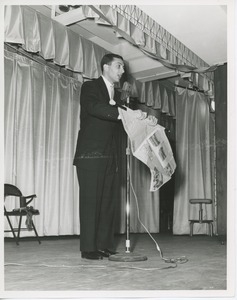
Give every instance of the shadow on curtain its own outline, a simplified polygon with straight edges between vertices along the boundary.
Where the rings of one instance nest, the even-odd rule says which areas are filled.
[[[177,88],[176,93],[176,159],[177,167],[175,175],[175,196],[174,201],[173,234],[189,234],[190,230],[189,225],[189,219],[198,218],[199,205],[189,205],[189,198],[212,198],[212,182],[211,178],[212,170],[211,160],[210,125],[210,117],[208,101],[204,94],[195,91],[191,91],[187,89]],[[194,234],[207,234],[207,229],[206,224],[195,224],[194,230]],[[212,219],[212,208],[210,204],[204,207],[204,219]]]

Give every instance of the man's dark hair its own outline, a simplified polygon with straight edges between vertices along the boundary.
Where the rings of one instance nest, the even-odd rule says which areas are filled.
[[[123,60],[123,57],[117,54],[111,53],[107,53],[109,54],[105,54],[102,59],[101,62],[100,67],[101,65],[101,70],[103,73],[103,68],[104,64],[108,64],[108,65],[112,63],[110,62],[112,62],[114,58],[118,58]]]

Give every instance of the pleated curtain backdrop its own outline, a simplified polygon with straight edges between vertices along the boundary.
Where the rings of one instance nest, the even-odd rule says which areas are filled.
[[[81,83],[54,70],[15,53],[5,51],[5,156],[5,182],[17,185],[22,190],[23,194],[37,194],[37,198],[33,203],[33,207],[40,210],[40,216],[35,218],[35,222],[39,235],[43,236],[80,234],[79,217],[79,188],[74,165],[72,165],[78,131],[80,127],[80,105],[79,100]],[[150,232],[159,232],[159,192],[152,193],[149,191],[150,181],[149,169],[137,159],[131,157],[131,172],[133,185],[138,198],[141,219]],[[117,232],[122,233],[126,230],[125,222],[126,200],[126,168],[125,153],[126,143],[123,135],[123,146],[121,150],[121,175],[118,216]],[[145,230],[138,221],[137,209],[133,194],[131,192],[131,232],[144,232]],[[16,199],[12,198],[7,208],[14,207]],[[30,232],[24,232],[23,235],[30,236],[34,234]],[[4,227],[8,227],[6,221]]]
[[[80,111],[79,98],[81,83],[65,76],[47,67],[41,65],[19,55],[5,51],[5,182],[17,185],[22,191],[24,195],[37,193],[37,199],[33,202],[33,206],[40,210],[40,216],[35,218],[35,222],[39,235],[56,235],[79,234],[80,229],[78,216],[79,208],[78,198],[79,190],[75,171],[72,164],[79,125],[79,115]],[[9,205],[14,206],[14,197]],[[26,232],[25,235],[33,235]]]
[[[210,143],[211,139],[210,132],[210,116],[207,98],[204,94],[195,91],[191,91],[187,89],[177,88],[176,93],[176,159],[177,167],[175,175],[175,192],[174,203],[173,234],[189,234],[190,230],[189,225],[189,219],[198,219],[199,205],[189,205],[189,198],[213,198],[212,191],[212,175],[211,152],[212,147]],[[204,210],[203,215],[205,219],[213,219],[213,205],[204,205]],[[208,229],[206,224],[195,224],[193,233],[206,234]]]
[[[5,6],[5,33],[4,42],[11,44],[20,44],[27,52],[39,53],[42,61],[51,60],[62,68],[69,69],[78,80],[64,76],[48,67],[7,51],[5,53],[5,181],[11,183],[17,183],[24,193],[37,193],[39,199],[33,204],[42,211],[38,221],[39,235],[75,234],[80,233],[78,215],[78,184],[72,162],[79,124],[79,97],[82,77],[93,79],[100,75],[99,63],[106,50],[76,34],[68,28],[26,6]],[[177,120],[177,170],[175,174],[177,183],[177,187],[175,199],[174,232],[178,234],[188,233],[188,210],[189,184],[195,183],[196,189],[195,196],[209,195],[209,168],[204,172],[198,163],[194,172],[194,166],[188,165],[184,153],[200,159],[202,167],[208,168],[209,164],[203,164],[208,157],[208,149],[204,150],[203,146],[190,147],[191,142],[199,142],[196,133],[200,134],[201,142],[209,135],[208,126],[203,127],[209,118],[207,105],[207,101],[204,95],[190,92],[177,90],[175,98],[174,93],[162,85],[158,80],[143,83],[129,78],[132,88],[132,96],[136,96],[139,102]],[[134,183],[137,192],[145,200],[141,200],[142,211],[146,204],[147,212],[145,218],[152,231],[158,231],[159,200],[154,200],[148,208],[146,199],[156,199],[160,197],[149,193],[149,174],[145,166],[140,166],[140,162],[134,161],[131,167]],[[138,216],[132,215],[132,230],[139,232],[140,225],[136,226]],[[122,214],[124,210],[124,185],[121,192],[122,196]],[[120,231],[124,231],[124,219],[122,215]],[[196,106],[196,111],[190,108],[191,103]],[[190,118],[190,114],[197,119],[195,123]],[[181,182],[185,170],[185,182]],[[120,30],[122,25],[118,19],[118,23]],[[88,18],[90,12],[85,12]],[[193,101],[194,96],[199,101]],[[208,85],[204,90],[209,90]],[[154,219],[149,219],[153,214]]]

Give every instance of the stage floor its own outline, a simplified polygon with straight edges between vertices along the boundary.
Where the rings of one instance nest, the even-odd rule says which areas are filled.
[[[184,256],[189,260],[185,263],[167,263],[162,260],[154,242],[147,234],[131,234],[131,253],[148,257],[146,261],[134,262],[112,261],[105,259],[98,261],[93,261],[82,259],[79,250],[79,237],[61,237],[42,238],[42,245],[35,240],[25,238],[20,241],[20,246],[16,245],[13,239],[5,239],[4,247],[5,279],[5,291],[122,291],[183,291],[204,290],[213,291],[220,290],[225,291],[227,287],[227,273],[226,244],[219,241],[216,237],[202,236],[174,236],[170,234],[157,234],[153,235],[163,253],[163,257],[176,259]],[[117,235],[116,240],[118,245],[117,250],[121,254],[125,254],[125,235]]]

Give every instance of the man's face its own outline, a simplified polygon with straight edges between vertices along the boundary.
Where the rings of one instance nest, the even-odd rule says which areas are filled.
[[[119,82],[124,72],[124,63],[122,59],[118,58],[114,58],[112,62],[108,65],[104,65],[104,71],[103,75],[112,83]]]

